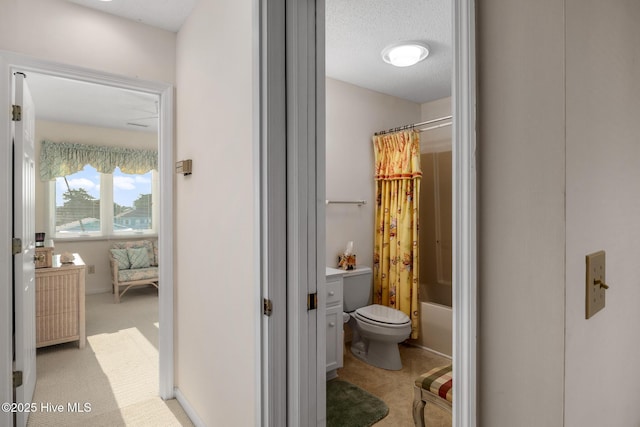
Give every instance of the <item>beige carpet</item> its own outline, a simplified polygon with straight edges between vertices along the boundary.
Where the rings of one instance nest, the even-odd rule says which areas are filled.
[[[37,381],[34,399],[38,410],[30,415],[28,426],[63,426],[67,427],[100,426],[110,427],[125,426],[193,426],[177,401],[164,401],[158,397],[158,310],[157,289],[150,287],[128,290],[120,304],[113,304],[112,294],[88,295],[86,301],[87,347],[80,350],[75,342],[39,349],[37,356]],[[63,410],[58,412],[51,411],[57,405],[62,405]],[[83,408],[83,413],[73,408]]]

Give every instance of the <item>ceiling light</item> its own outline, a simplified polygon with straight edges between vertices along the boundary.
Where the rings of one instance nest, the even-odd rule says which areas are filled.
[[[384,61],[398,67],[405,67],[414,65],[427,57],[429,53],[429,46],[421,42],[403,42],[403,43],[391,45],[385,48],[382,52],[382,57]]]

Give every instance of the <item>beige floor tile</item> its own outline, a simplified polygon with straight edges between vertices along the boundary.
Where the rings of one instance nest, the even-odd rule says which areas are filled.
[[[443,366],[452,362],[448,359],[423,349],[407,345],[401,343],[400,350],[403,367],[400,371],[389,371],[371,366],[354,357],[350,351],[348,344],[344,350],[344,367],[338,370],[338,377],[357,385],[383,400],[389,406],[389,414],[374,426],[379,427],[414,427],[412,415],[413,387],[415,379],[421,374],[437,366]],[[451,415],[439,408],[428,405],[425,411],[426,427],[451,427]]]

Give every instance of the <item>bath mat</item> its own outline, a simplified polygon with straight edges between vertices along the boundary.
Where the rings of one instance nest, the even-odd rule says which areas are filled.
[[[389,413],[389,408],[383,401],[364,390],[346,381],[335,379],[326,383],[326,397],[327,427],[368,427],[385,417]]]

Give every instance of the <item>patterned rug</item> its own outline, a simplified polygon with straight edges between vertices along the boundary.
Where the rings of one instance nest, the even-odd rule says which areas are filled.
[[[383,401],[364,390],[346,381],[335,379],[328,382],[326,387],[327,413],[327,427],[367,427],[372,425],[385,417],[389,413],[389,408]]]

